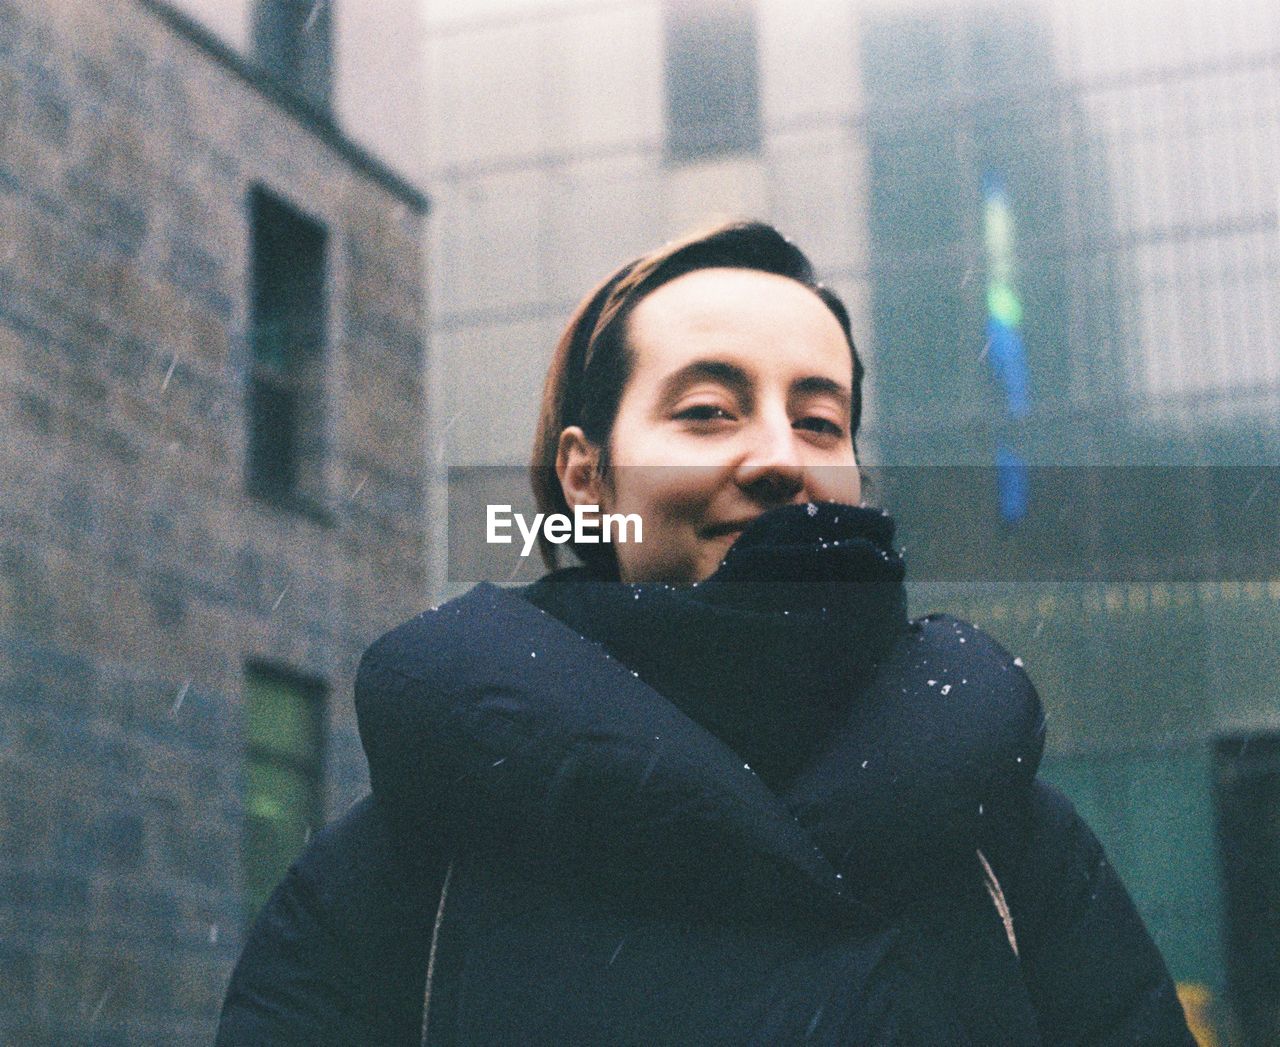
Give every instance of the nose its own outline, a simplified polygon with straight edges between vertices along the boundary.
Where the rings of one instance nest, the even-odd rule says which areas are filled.
[[[779,419],[761,420],[749,433],[750,441],[736,472],[736,481],[741,488],[763,504],[785,504],[795,499],[805,488],[806,478],[797,437],[788,418],[784,416]]]

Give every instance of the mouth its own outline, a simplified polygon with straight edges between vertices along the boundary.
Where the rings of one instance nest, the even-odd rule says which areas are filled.
[[[752,521],[749,519],[721,523],[704,529],[703,534],[705,538],[717,538],[727,536],[737,537]]]

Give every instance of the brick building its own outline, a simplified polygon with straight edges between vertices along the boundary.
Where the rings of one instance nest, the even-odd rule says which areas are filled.
[[[207,1042],[247,919],[312,828],[362,794],[366,780],[348,696],[358,654],[376,634],[421,608],[424,573],[424,300],[420,242],[426,199],[344,131],[326,86],[332,29],[323,4],[258,4],[252,47],[237,47],[161,0],[0,1],[0,654],[0,1042],[166,1044]]]

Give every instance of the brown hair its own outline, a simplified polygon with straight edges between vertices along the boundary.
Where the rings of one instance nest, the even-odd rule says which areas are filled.
[[[539,512],[571,514],[555,470],[560,435],[567,426],[581,426],[587,439],[600,448],[599,470],[607,475],[609,438],[634,360],[627,344],[627,319],[643,297],[681,275],[702,269],[739,267],[789,277],[813,291],[833,313],[845,334],[852,360],[850,435],[855,444],[861,413],[861,386],[864,370],[855,348],[847,311],[836,293],[817,282],[811,263],[801,250],[770,225],[760,222],[732,222],[676,240],[627,263],[589,293],[576,308],[555,349],[545,382],[529,473]],[[594,567],[616,567],[611,546],[601,543],[572,547],[581,560]],[[557,566],[557,546],[539,534],[540,552],[549,569]]]

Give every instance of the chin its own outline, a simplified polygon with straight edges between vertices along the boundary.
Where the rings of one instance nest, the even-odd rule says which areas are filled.
[[[700,565],[693,581],[704,581],[718,570],[733,543],[736,538],[736,534],[716,541],[713,547],[708,550],[708,554]]]

